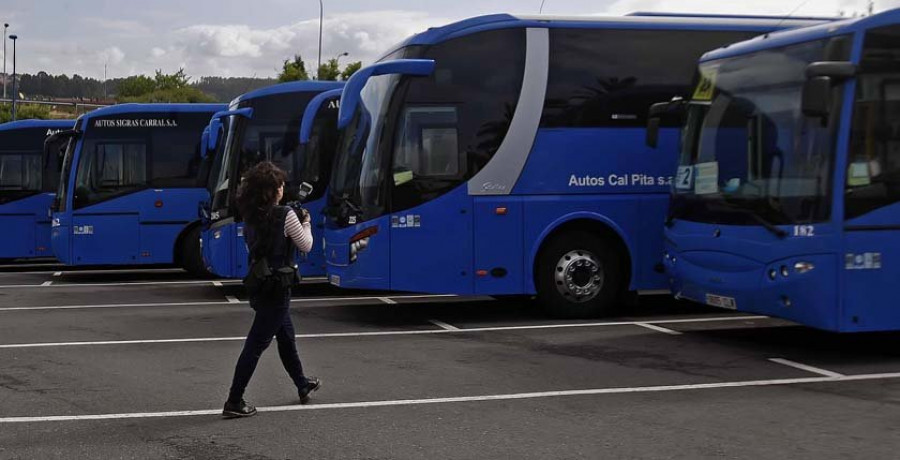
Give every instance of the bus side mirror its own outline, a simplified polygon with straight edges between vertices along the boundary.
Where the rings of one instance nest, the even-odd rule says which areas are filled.
[[[660,118],[658,116],[648,118],[645,141],[646,145],[654,149],[658,147],[658,142],[660,122]]]
[[[655,149],[658,145],[659,132],[661,120],[664,116],[678,115],[682,115],[685,109],[685,101],[679,97],[675,97],[671,101],[652,104],[648,111],[648,115],[645,142],[647,146]]]
[[[829,114],[831,105],[832,83],[831,78],[826,76],[818,76],[807,80],[803,85],[801,107],[802,111],[805,116],[814,118],[827,119]]]
[[[801,110],[806,117],[820,118],[825,124],[830,113],[832,102],[832,90],[835,85],[855,76],[857,72],[857,66],[851,62],[841,61],[822,61],[810,63],[806,69],[806,79],[802,89]]]

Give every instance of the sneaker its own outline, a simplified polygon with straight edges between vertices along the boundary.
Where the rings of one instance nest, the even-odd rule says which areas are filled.
[[[257,410],[254,406],[247,404],[243,399],[236,403],[226,402],[223,409],[222,416],[226,418],[240,418],[253,416],[257,414]]]
[[[321,380],[315,377],[310,377],[305,387],[298,391],[298,395],[300,399],[300,404],[307,404],[310,400],[309,394],[316,391],[320,388],[321,384]]]

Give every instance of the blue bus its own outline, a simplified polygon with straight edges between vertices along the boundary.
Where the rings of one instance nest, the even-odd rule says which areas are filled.
[[[236,208],[236,192],[243,174],[249,168],[263,160],[273,161],[288,173],[289,180],[285,192],[285,202],[299,201],[301,184],[308,183],[313,187],[312,194],[306,197],[304,206],[315,216],[320,216],[332,163],[332,157],[337,140],[338,100],[344,82],[299,81],[280,84],[247,93],[234,100],[228,110],[217,114],[211,123],[209,136],[210,144],[217,143],[224,145],[212,168],[216,177],[211,177],[209,223],[203,234],[202,242],[205,266],[214,275],[227,278],[241,278],[246,275],[248,251],[243,236],[243,224]],[[320,245],[314,245],[314,250],[303,259],[299,267],[301,275],[309,277],[324,275],[324,259]],[[228,131],[212,126],[222,119],[229,127]],[[207,150],[212,151],[217,149],[215,145],[208,145]],[[321,232],[321,225],[313,231]]]
[[[50,142],[45,153],[45,140],[58,132],[72,128],[74,120],[24,120],[0,124],[0,225],[5,229],[4,237],[0,239],[0,260],[52,257],[50,242],[50,207],[58,181],[61,157],[58,153],[62,146],[57,142]]]
[[[710,52],[699,61],[698,86],[688,98],[654,107],[656,114],[682,114],[686,122],[665,232],[665,268],[674,295],[714,306],[784,318],[819,329],[841,332],[898,330],[900,314],[891,296],[899,274],[891,263],[900,259],[900,30],[900,10],[891,10],[878,15],[772,34]]]
[[[53,207],[51,240],[54,254],[60,262],[69,265],[178,265],[195,274],[204,274],[200,250],[200,223],[196,210],[209,193],[197,184],[201,155],[201,133],[213,114],[226,107],[218,104],[124,104],[96,110],[80,117],[72,131],[59,135],[69,139],[57,195]]]
[[[657,270],[663,248],[661,227],[667,207],[670,178],[677,158],[678,129],[674,123],[661,131],[661,149],[653,150],[643,145],[649,104],[676,96],[687,96],[692,89],[695,64],[704,51],[781,28],[814,24],[822,21],[747,17],[644,16],[563,18],[494,15],[469,19],[414,35],[347,81],[338,118],[342,135],[330,186],[326,241],[329,282],[344,287],[467,295],[536,295],[549,313],[565,317],[590,316],[609,312],[625,292],[666,288],[666,278]]]

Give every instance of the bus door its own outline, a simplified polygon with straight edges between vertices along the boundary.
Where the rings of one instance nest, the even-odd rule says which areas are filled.
[[[847,162],[843,166],[846,172],[844,196],[844,242],[839,262],[843,272],[841,326],[846,330],[895,330],[900,328],[900,312],[894,299],[894,290],[898,276],[897,263],[900,259],[900,74],[897,70],[897,57],[900,52],[900,26],[892,25],[867,31],[864,43],[863,58],[858,68]]]
[[[467,293],[473,290],[472,258],[473,202],[465,185],[468,174],[465,152],[460,152],[458,138],[458,115],[456,106],[406,106],[400,111],[391,174],[388,180],[392,192],[390,221],[391,245],[391,290],[416,291],[442,293]]]
[[[146,189],[148,178],[148,141],[144,139],[124,139],[108,141],[85,142],[80,156],[73,199],[72,246],[75,264],[132,264],[140,261],[140,224],[138,195],[154,192]]]

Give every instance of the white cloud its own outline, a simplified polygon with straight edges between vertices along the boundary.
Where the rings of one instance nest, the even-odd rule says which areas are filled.
[[[175,51],[184,61],[189,72],[195,75],[206,75],[214,69],[221,75],[247,75],[255,73],[261,76],[273,76],[281,61],[301,53],[310,70],[314,68],[318,52],[318,19],[302,21],[274,28],[254,28],[244,25],[197,25],[178,30],[176,34]],[[342,14],[326,18],[323,25],[323,61],[343,52],[349,52],[348,59],[371,62],[390,47],[412,34],[423,31],[428,27],[449,22],[447,18],[438,18],[419,12],[395,11],[376,11],[372,12]]]

